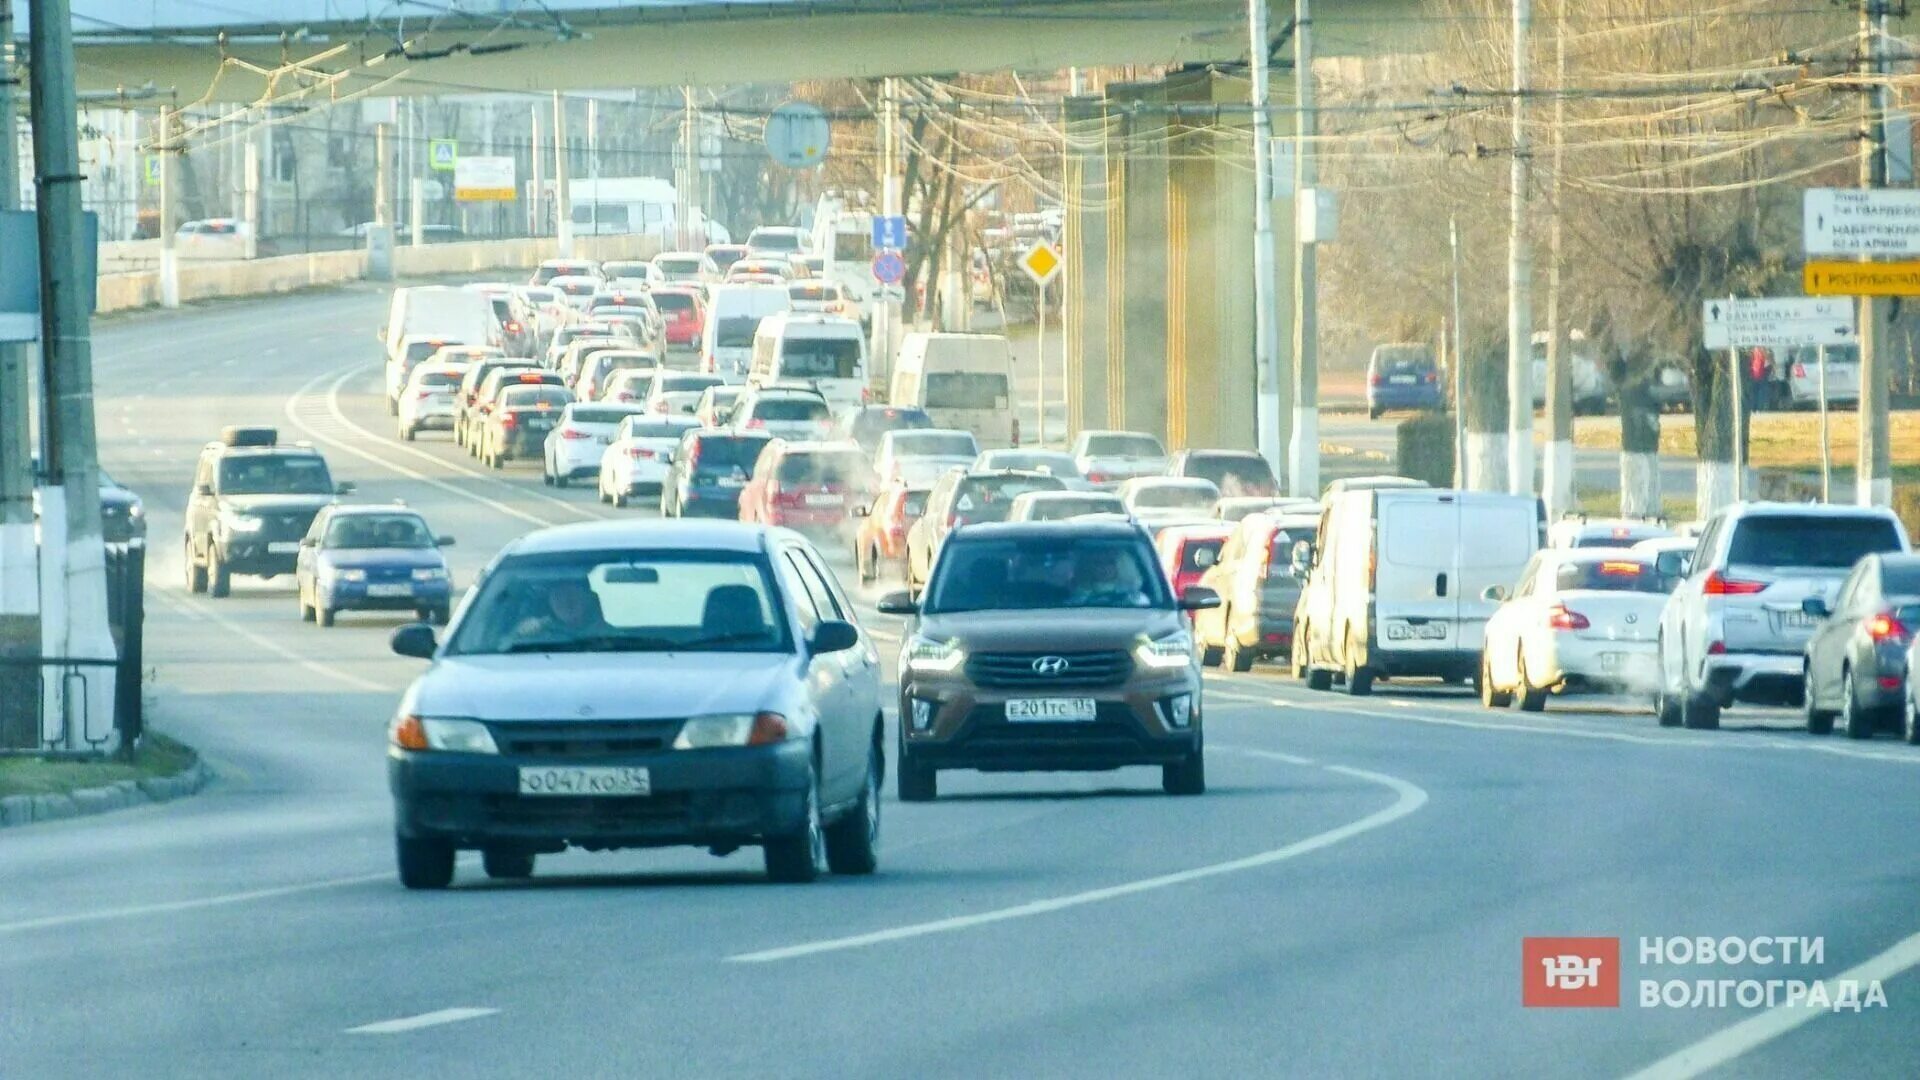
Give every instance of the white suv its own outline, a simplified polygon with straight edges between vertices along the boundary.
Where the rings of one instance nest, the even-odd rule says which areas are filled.
[[[1721,710],[1737,702],[1799,705],[1802,686],[1804,648],[1817,620],[1801,606],[1806,597],[1819,596],[1831,603],[1834,592],[1856,562],[1867,554],[1909,551],[1909,539],[1898,518],[1887,509],[1829,505],[1742,503],[1725,508],[1709,520],[1683,578],[1662,611],[1659,632],[1656,709],[1661,725],[1716,729]],[[1677,553],[1660,557],[1665,571]]]

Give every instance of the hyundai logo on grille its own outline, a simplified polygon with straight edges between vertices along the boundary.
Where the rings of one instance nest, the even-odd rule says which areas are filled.
[[[1066,672],[1070,665],[1068,660],[1059,656],[1045,656],[1034,659],[1031,665],[1033,671],[1039,675],[1048,676],[1057,676]]]

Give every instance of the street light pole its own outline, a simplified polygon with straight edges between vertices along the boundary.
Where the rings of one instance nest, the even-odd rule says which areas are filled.
[[[1508,438],[1508,491],[1514,494],[1531,494],[1534,490],[1533,404],[1531,362],[1532,315],[1530,297],[1532,266],[1528,219],[1531,178],[1531,137],[1527,126],[1528,96],[1531,92],[1528,51],[1531,37],[1532,0],[1512,0],[1512,36],[1513,54],[1511,127],[1508,337]]]
[[[32,392],[26,345],[0,341],[0,749],[27,749],[39,744],[39,673],[37,662],[42,653],[34,514],[31,434]],[[0,0],[0,211],[18,210],[20,185],[12,56],[14,35],[12,3]]]
[[[1874,297],[1862,297],[1859,312],[1860,390],[1856,478],[1856,502],[1863,506],[1890,506],[1892,498],[1889,428],[1890,420],[1889,383],[1886,360],[1888,337],[1882,318],[1885,306]],[[1891,88],[1882,83],[1861,98],[1868,113],[1866,138],[1861,141],[1860,184],[1865,189],[1886,187],[1886,116]],[[1878,80],[1888,72],[1886,49],[1889,0],[1861,0],[1860,32],[1871,74]]]
[[[1275,236],[1272,215],[1272,121],[1269,113],[1268,0],[1249,0],[1250,60],[1254,180],[1254,219],[1253,254],[1256,391],[1256,444],[1278,477],[1286,472],[1287,439],[1282,414],[1282,386],[1286,377],[1278,356]]]
[[[1292,367],[1293,387],[1289,445],[1289,493],[1313,496],[1319,493],[1319,454],[1317,386],[1317,266],[1318,216],[1317,165],[1312,141],[1317,134],[1318,119],[1312,70],[1314,54],[1309,0],[1295,0],[1294,55],[1295,96],[1298,113],[1296,121],[1294,205],[1295,264]],[[1312,233],[1306,235],[1300,218],[1311,214],[1317,219]]]

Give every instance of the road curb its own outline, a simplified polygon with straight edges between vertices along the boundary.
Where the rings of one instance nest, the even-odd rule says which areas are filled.
[[[93,815],[186,797],[202,790],[212,778],[212,771],[197,757],[192,764],[180,772],[169,776],[122,780],[112,784],[66,792],[0,797],[0,829]]]

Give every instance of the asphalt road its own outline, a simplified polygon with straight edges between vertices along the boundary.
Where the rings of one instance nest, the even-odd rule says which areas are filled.
[[[1920,837],[1908,824],[1920,748],[1800,735],[1786,714],[1734,711],[1720,733],[1665,731],[1632,702],[1554,703],[1544,716],[1484,712],[1459,689],[1390,682],[1366,700],[1310,693],[1272,669],[1208,679],[1209,791],[1197,800],[1161,796],[1156,773],[944,777],[934,805],[886,804],[881,873],[799,887],[764,884],[757,853],[647,852],[547,857],[532,881],[492,885],[468,862],[449,893],[407,893],[393,879],[384,726],[417,664],[386,651],[393,618],[348,614],[330,631],[299,623],[289,581],[238,579],[230,600],[189,599],[180,588],[179,513],[196,449],[224,423],[265,422],[320,445],[363,500],[405,499],[460,542],[449,554],[463,583],[501,543],[531,528],[608,516],[589,490],[547,491],[531,465],[484,471],[436,436],[399,444],[377,396],[373,330],[385,298],[359,289],[111,321],[97,332],[104,460],[148,500],[152,541],[149,655],[157,673],[154,725],[201,748],[220,775],[207,793],[179,803],[0,833],[0,1073],[11,1077],[176,1076],[1598,1076],[1639,1070],[1769,1077],[1917,1075]],[[1889,1004],[1859,1012],[1639,1006],[1638,980],[1830,977],[1875,958]],[[1521,939],[1532,934],[1622,937],[1622,1008],[1522,1009]],[[1638,962],[1638,937],[1817,936],[1825,945],[1819,966],[1657,968]],[[885,641],[898,624],[869,612],[866,624]]]

